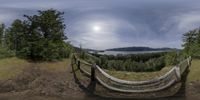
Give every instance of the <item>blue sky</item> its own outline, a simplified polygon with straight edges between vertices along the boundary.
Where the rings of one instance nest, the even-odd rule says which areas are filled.
[[[24,14],[36,14],[37,10],[43,10],[51,8],[57,9],[65,12],[65,23],[67,26],[65,32],[69,39],[73,45],[78,46],[81,44],[84,48],[99,49],[104,49],[116,47],[138,46],[161,47],[166,47],[181,48],[182,40],[182,34],[195,28],[199,28],[200,24],[200,0],[4,0],[6,1],[0,0],[0,22],[2,22],[9,26],[13,20],[17,18],[22,19]]]

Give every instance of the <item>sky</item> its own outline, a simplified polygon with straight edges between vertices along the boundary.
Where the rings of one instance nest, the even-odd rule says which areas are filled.
[[[101,50],[111,48],[121,47],[136,46],[146,46],[156,48],[166,47],[177,48],[182,48],[181,45],[183,44],[182,39],[182,34],[194,29],[199,28],[200,24],[200,0],[0,0],[0,22],[5,24],[9,27],[14,19],[23,19],[24,14],[32,15],[37,13],[37,10],[44,10],[52,8],[60,11],[65,12],[64,18],[65,18],[66,29],[65,32],[67,37],[69,38],[68,41],[75,46],[80,46],[80,45],[84,48],[96,49]]]

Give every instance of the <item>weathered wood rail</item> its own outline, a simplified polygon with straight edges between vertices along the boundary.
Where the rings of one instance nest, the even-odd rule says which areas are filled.
[[[114,91],[123,92],[136,93],[153,92],[168,88],[169,87],[182,79],[181,78],[182,75],[191,64],[191,57],[189,57],[186,59],[182,61],[176,66],[175,66],[169,71],[162,76],[150,80],[140,81],[129,81],[116,78],[108,74],[96,64],[91,64],[81,59],[75,54],[74,53],[72,60],[72,65],[75,64],[82,72],[91,77],[91,81],[97,81],[102,85],[107,88]]]

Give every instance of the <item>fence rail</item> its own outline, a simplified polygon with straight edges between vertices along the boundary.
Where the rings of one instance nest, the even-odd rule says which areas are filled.
[[[169,71],[165,74],[157,78],[152,79],[143,81],[130,81],[119,79],[108,74],[102,69],[97,65],[93,64],[91,64],[81,59],[75,54],[73,56],[72,63],[73,63],[78,66],[79,69],[84,73],[90,76],[95,78],[100,84],[107,88],[111,90],[122,92],[152,92],[161,90],[167,88],[177,82],[181,80],[181,75],[186,71],[187,67],[189,67],[191,63],[191,57],[189,57],[186,59],[182,61],[176,66],[175,66]]]

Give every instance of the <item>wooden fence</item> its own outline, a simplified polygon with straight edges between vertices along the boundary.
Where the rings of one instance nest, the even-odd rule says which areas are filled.
[[[182,75],[191,64],[191,57],[189,57],[186,59],[182,61],[176,66],[175,66],[169,71],[162,76],[150,80],[140,81],[129,81],[116,78],[108,74],[96,64],[91,64],[81,59],[75,54],[74,53],[72,60],[72,65],[76,65],[82,72],[91,77],[91,81],[97,81],[102,85],[107,88],[111,90],[122,92],[133,92],[137,93],[144,92],[153,92],[161,90],[169,87],[175,83],[180,81]]]

